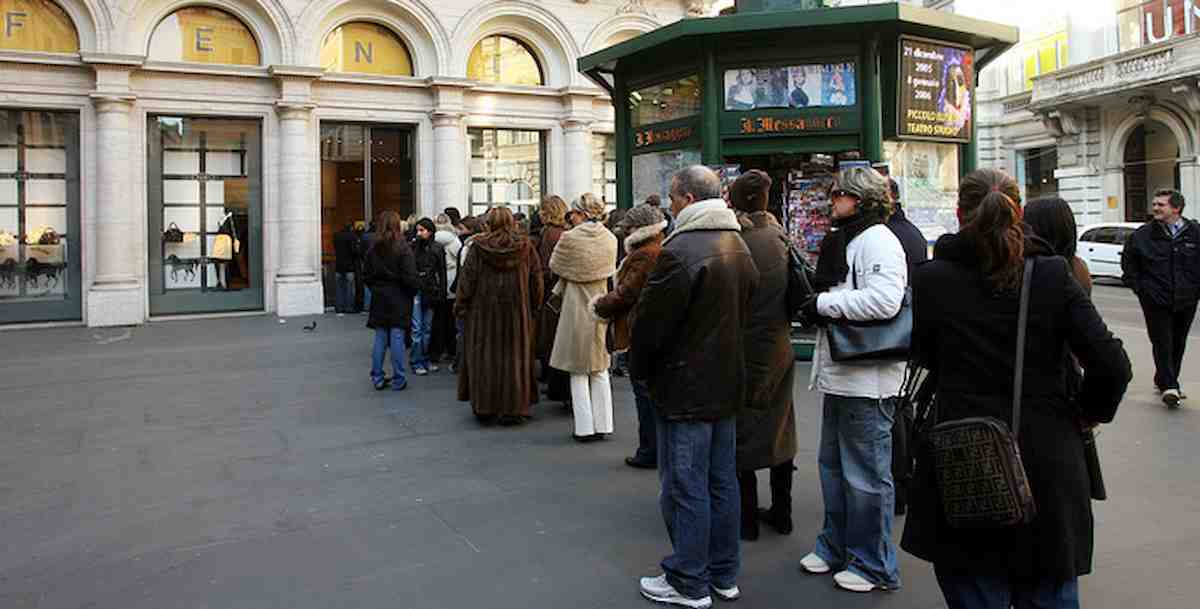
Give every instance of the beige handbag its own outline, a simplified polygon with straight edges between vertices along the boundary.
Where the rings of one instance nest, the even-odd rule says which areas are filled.
[[[64,260],[63,251],[63,245],[60,243],[49,245],[26,245],[26,260],[35,259],[42,264],[62,264]]]
[[[209,255],[210,259],[227,261],[232,260],[234,252],[234,241],[231,236],[224,234],[220,234],[215,237],[212,250]]]

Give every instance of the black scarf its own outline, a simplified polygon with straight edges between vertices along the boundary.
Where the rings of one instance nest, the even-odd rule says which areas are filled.
[[[873,226],[884,223],[886,214],[881,207],[871,211],[863,211],[851,217],[833,220],[833,228],[838,229],[827,234],[823,239],[820,246],[820,252],[813,281],[814,287],[820,293],[844,282],[850,269],[847,260],[847,247],[852,240],[864,231]]]

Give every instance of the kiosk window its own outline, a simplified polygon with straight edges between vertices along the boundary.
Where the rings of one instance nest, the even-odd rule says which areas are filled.
[[[692,75],[683,78],[635,90],[629,96],[629,103],[631,110],[632,125],[636,127],[697,115],[701,108],[701,89],[699,76]]]

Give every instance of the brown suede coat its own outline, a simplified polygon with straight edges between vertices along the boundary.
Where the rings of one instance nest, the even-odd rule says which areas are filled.
[[[481,416],[495,415],[526,416],[531,414],[530,405],[536,401],[538,389],[534,379],[531,353],[535,319],[543,298],[542,266],[536,250],[527,238],[500,233],[488,233],[475,238],[459,274],[455,314],[464,320],[463,362],[458,375],[458,400],[471,401],[474,414]]]
[[[598,316],[611,322],[613,335],[613,350],[618,351],[628,350],[630,343],[630,330],[632,326],[632,313],[644,286],[654,268],[662,249],[661,240],[657,242],[647,242],[628,254],[618,271],[616,288],[595,301],[594,311]]]
[[[541,264],[544,292],[544,297],[549,298],[551,291],[558,279],[557,275],[550,269],[549,262],[552,254],[562,235],[567,230],[564,226],[552,225],[545,225],[542,230],[538,248],[538,252]],[[539,322],[537,327],[536,350],[536,355],[540,358],[548,360],[554,343],[556,330],[559,320],[559,312],[555,307],[543,306],[539,314]]]

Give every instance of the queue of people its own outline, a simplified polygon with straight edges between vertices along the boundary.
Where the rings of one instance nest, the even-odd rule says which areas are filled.
[[[929,262],[902,213],[896,185],[871,168],[847,168],[837,175],[830,193],[834,228],[821,245],[809,299],[798,305],[789,301],[795,274],[786,233],[768,209],[771,177],[748,170],[723,193],[719,177],[705,166],[681,170],[669,184],[670,216],[654,201],[629,209],[618,221],[607,218],[604,204],[589,193],[568,202],[548,195],[527,227],[506,207],[492,208],[483,222],[449,213],[417,221],[411,244],[398,214],[385,212],[361,272],[372,295],[368,325],[376,330],[371,376],[376,389],[406,387],[405,354],[412,348],[412,370],[435,371],[437,350],[426,342],[432,334],[455,334],[459,394],[482,424],[520,425],[542,397],[571,406],[575,441],[605,440],[613,431],[611,355],[625,352],[637,410],[637,445],[627,465],[659,471],[660,507],[671,545],[659,575],[640,579],[640,591],[649,600],[696,609],[739,598],[740,542],[757,540],[762,524],[784,536],[793,533],[792,481],[797,451],[791,325],[795,314],[818,333],[809,387],[824,396],[817,463],[824,513],[813,548],[797,561],[799,570],[855,593],[900,589],[902,584],[893,534],[898,497],[909,504],[900,548],[930,563],[950,609],[1078,608],[1078,577],[1092,570],[1092,504],[1098,474],[1089,467],[1087,441],[1096,425],[1112,421],[1132,375],[1129,359],[1092,305],[1086,265],[1074,255],[1074,219],[1065,201],[1044,198],[1023,208],[1016,181],[998,170],[977,170],[962,180],[958,202],[960,232],[939,238]],[[1014,423],[1035,515],[1018,523],[970,530],[949,525],[939,469],[920,440],[932,425],[979,417]],[[908,356],[847,354],[842,336],[849,328],[890,324],[911,316]],[[912,406],[904,392],[907,368],[928,369],[935,405],[911,432]],[[1158,306],[1153,279],[1131,259],[1143,299],[1175,314],[1179,299]],[[1177,355],[1164,351],[1156,384],[1177,393]],[[759,508],[757,470],[769,470],[770,504]],[[393,377],[384,377],[382,360],[392,351]],[[1013,396],[1013,377],[1024,378],[1023,390]],[[1017,357],[1017,335],[1029,337]],[[1021,305],[1026,280],[1032,296]],[[1195,228],[1185,223],[1172,238]]]

